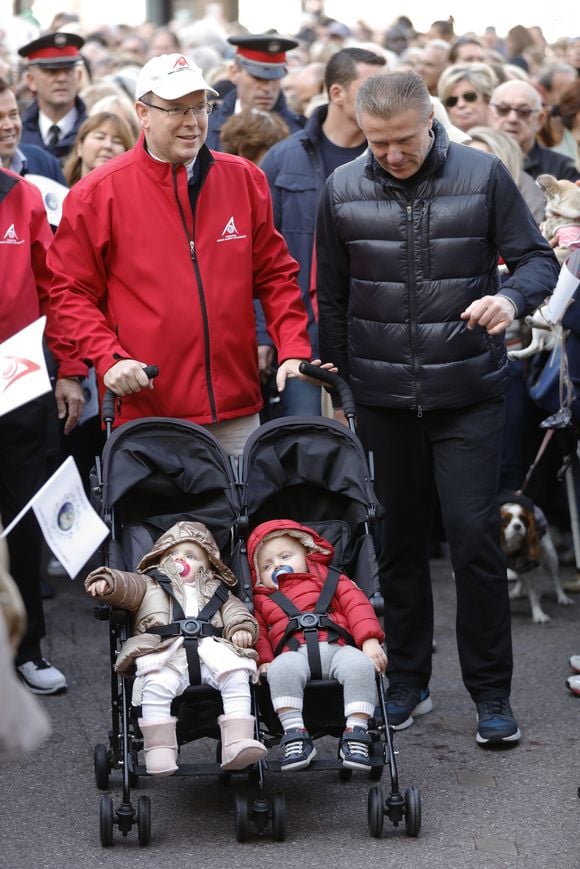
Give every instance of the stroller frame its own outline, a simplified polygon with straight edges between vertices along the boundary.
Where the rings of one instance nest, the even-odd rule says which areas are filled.
[[[115,809],[112,797],[104,794],[100,801],[100,840],[104,847],[112,845],[114,826],[126,837],[136,825],[140,845],[147,846],[151,839],[151,800],[146,794],[138,797],[136,808],[131,801],[131,789],[136,786],[146,769],[138,763],[143,741],[132,710],[129,678],[118,674],[111,667],[111,728],[109,732],[109,747],[99,743],[94,750],[94,769],[97,788],[108,790],[110,773],[120,768],[122,776],[122,803]],[[383,676],[377,676],[378,706],[374,718],[369,722],[371,766],[369,777],[374,784],[368,792],[367,815],[369,834],[375,838],[381,838],[385,816],[396,827],[404,821],[407,835],[417,838],[421,825],[421,803],[419,790],[411,785],[401,794],[393,740],[393,728],[388,723]],[[247,775],[251,783],[257,785],[257,797],[250,802],[246,793],[234,793],[234,822],[236,839],[243,843],[250,838],[251,827],[261,838],[271,823],[273,840],[282,842],[286,837],[286,800],[283,792],[275,792],[270,800],[265,793],[265,772],[281,772],[279,762],[266,758],[236,774]],[[244,543],[251,524],[245,497],[244,464],[224,454],[230,477],[228,484],[242,505],[231,526],[230,555],[234,553],[234,541],[238,541],[238,564],[233,571],[238,575],[240,596],[251,607],[251,589]],[[360,454],[360,445],[355,434],[354,402],[347,385],[335,375],[303,362],[304,372],[325,382],[339,391],[349,428],[327,419],[328,427],[341,432]],[[109,638],[111,663],[129,634],[129,614],[102,603],[94,609],[96,618],[110,621]],[[98,457],[93,495],[104,519],[110,525],[113,543],[118,533],[116,516],[109,497],[108,481]],[[260,685],[251,689],[252,705],[255,716],[255,739],[262,739],[267,748],[276,745],[281,737],[268,725],[261,698],[266,686]],[[229,782],[233,773],[220,769],[219,744],[215,763],[180,764],[176,776],[216,775],[222,783]],[[350,781],[353,770],[343,767],[341,759],[317,758],[304,772],[337,768],[340,781]],[[150,423],[165,423],[184,426],[221,446],[209,432],[196,424],[175,420],[144,419],[126,424],[117,431],[127,431],[132,426]],[[108,392],[103,403],[103,416],[107,432],[107,445],[111,439],[115,396]],[[219,692],[208,686],[190,686],[182,696],[186,699],[193,696],[220,699]],[[291,418],[267,423],[258,431],[281,427],[313,424],[311,418]],[[371,494],[366,505],[365,533],[382,509]],[[306,692],[317,692],[322,688],[339,686],[332,680],[318,680],[307,683]],[[390,773],[390,787],[386,798],[379,784],[385,765]],[[382,599],[376,588],[373,593],[366,589],[376,611],[381,612]],[[313,730],[313,737],[341,734],[322,730],[318,733]],[[364,485],[371,488],[372,478],[368,470]],[[214,734],[203,732],[194,738]]]

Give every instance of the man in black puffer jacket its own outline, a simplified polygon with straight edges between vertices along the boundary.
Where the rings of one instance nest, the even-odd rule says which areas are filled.
[[[430,534],[436,491],[439,496],[457,587],[457,639],[464,683],[478,708],[477,743],[518,742],[520,733],[509,703],[512,671],[511,629],[505,562],[499,544],[499,515],[497,495],[505,390],[509,375],[503,333],[512,320],[536,308],[557,283],[558,265],[509,174],[497,158],[448,141],[445,131],[434,119],[428,92],[414,71],[369,78],[359,89],[356,102],[357,120],[369,143],[370,154],[337,169],[328,181],[320,205],[317,234],[319,326],[321,357],[333,359],[354,392],[361,441],[374,454],[376,491],[386,511],[380,560],[389,660],[388,720],[399,730],[433,707],[428,688],[431,672],[433,609],[429,567]],[[500,289],[497,266],[500,254],[512,275]]]

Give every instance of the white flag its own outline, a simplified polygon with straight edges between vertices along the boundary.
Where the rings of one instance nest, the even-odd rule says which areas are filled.
[[[0,344],[0,416],[9,412],[50,391],[51,387],[42,346],[42,338],[47,318],[43,316]]]
[[[79,473],[73,458],[69,456],[59,468],[5,529],[1,537],[7,535],[29,509],[33,509],[47,543],[53,553],[73,580],[110,531],[91,506],[86,496]]]
[[[58,182],[50,178],[41,175],[33,174],[26,174],[25,179],[36,186],[40,190],[47,215],[48,220],[51,226],[58,227],[62,216],[62,207],[64,199],[69,192],[69,188]]]

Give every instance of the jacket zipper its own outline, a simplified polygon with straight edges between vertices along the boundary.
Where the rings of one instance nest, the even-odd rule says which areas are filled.
[[[412,218],[412,206],[409,202],[406,207],[407,219],[407,243],[409,278],[410,330],[411,347],[413,355],[413,368],[416,381],[416,391],[417,413],[418,419],[423,416],[421,381],[418,354],[417,330],[416,313],[416,283],[415,278],[414,255],[413,223]]]
[[[204,351],[205,361],[206,383],[213,423],[217,422],[217,414],[211,376],[211,363],[209,330],[206,304],[203,289],[203,284],[195,249],[195,242],[188,230],[188,226],[181,202],[179,198],[177,184],[177,171],[176,166],[172,167],[174,187],[174,191],[183,227],[189,246],[191,259],[195,274],[202,315],[203,330],[204,336]],[[194,227],[195,225],[195,213],[194,216]]]

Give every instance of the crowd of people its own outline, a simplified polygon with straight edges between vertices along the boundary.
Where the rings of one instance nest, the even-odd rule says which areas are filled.
[[[580,37],[564,37],[549,45],[539,27],[455,34],[452,20],[435,22],[422,34],[403,15],[376,32],[362,22],[347,24],[325,17],[322,3],[312,2],[298,34],[248,33],[241,24],[208,18],[159,26],[108,26],[89,33],[74,15],[57,16],[50,28],[17,45],[8,26],[0,50],[0,273],[4,276],[0,341],[46,313],[46,352],[56,400],[39,399],[0,418],[0,514],[7,525],[46,479],[51,454],[73,452],[86,480],[91,452],[103,442],[97,416],[82,415],[87,377],[117,394],[115,425],[144,416],[176,417],[208,426],[231,455],[239,455],[250,432],[273,415],[342,415],[316,382],[299,373],[300,361],[310,359],[347,379],[354,395],[360,440],[375,456],[375,487],[386,514],[380,533],[380,578],[389,655],[387,706],[391,723],[401,730],[432,708],[429,686],[433,640],[433,608],[429,569],[437,511],[453,565],[458,605],[457,637],[464,683],[478,709],[478,743],[517,742],[521,734],[510,705],[512,654],[506,566],[499,544],[498,491],[520,486],[536,440],[521,406],[531,407],[523,365],[507,361],[507,347],[521,346],[525,316],[541,305],[557,283],[559,264],[542,229],[546,205],[538,175],[580,182]],[[16,654],[17,674],[34,693],[53,694],[66,689],[66,676],[44,657],[39,531],[31,517],[8,537],[13,575],[25,601],[29,625]],[[289,732],[300,730],[299,716],[284,706]],[[152,363],[160,369],[154,384],[143,369]],[[307,763],[314,753],[303,739],[300,757]]]

